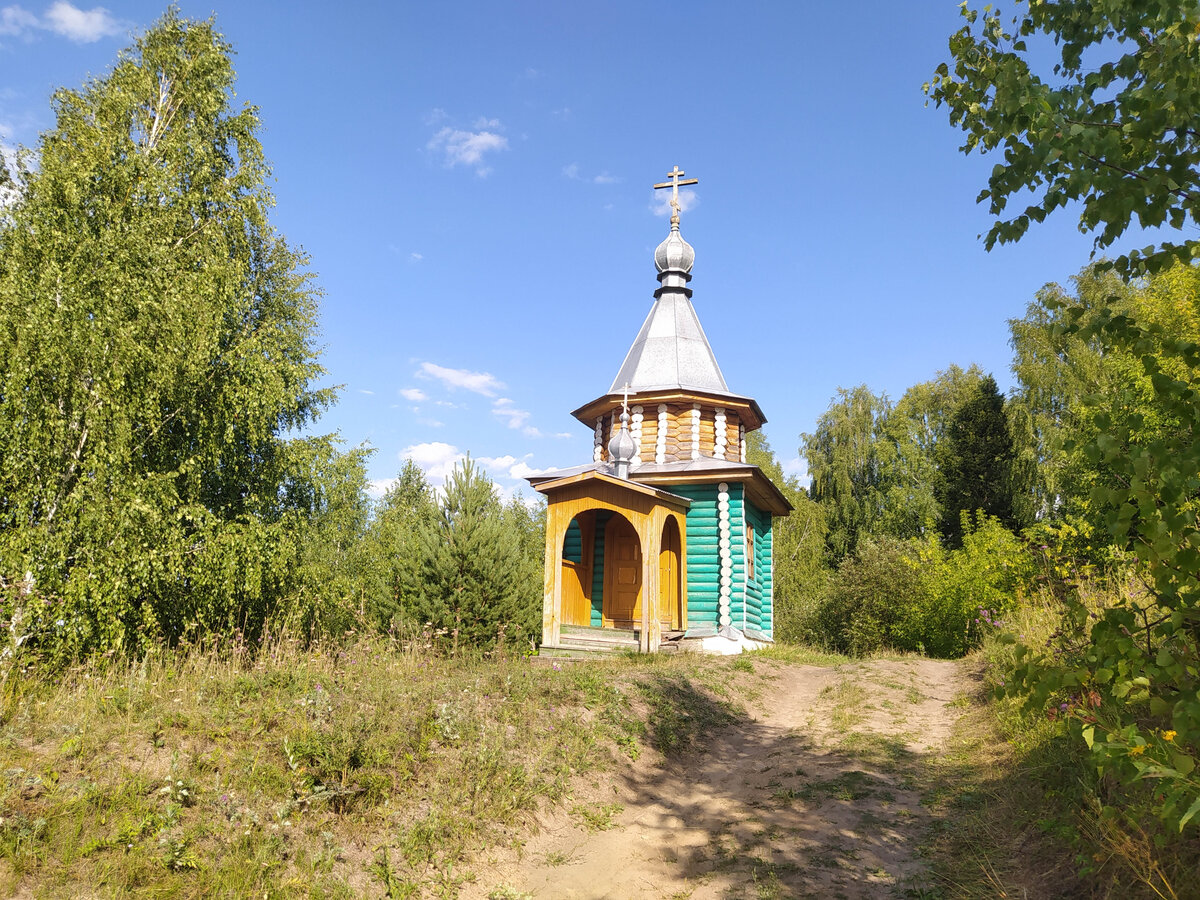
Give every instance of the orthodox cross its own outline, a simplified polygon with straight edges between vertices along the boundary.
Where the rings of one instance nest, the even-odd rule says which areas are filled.
[[[671,225],[679,225],[679,213],[681,209],[678,198],[678,189],[680,185],[698,184],[698,179],[679,180],[685,173],[675,165],[672,172],[667,173],[667,177],[672,180],[659,184],[653,185],[654,189],[672,188],[672,196],[670,203],[672,210]]]

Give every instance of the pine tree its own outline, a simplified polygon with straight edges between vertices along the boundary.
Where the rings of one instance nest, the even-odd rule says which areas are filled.
[[[443,497],[434,520],[421,530],[419,583],[412,608],[422,624],[431,624],[445,645],[455,650],[462,646],[493,647],[503,627],[506,636],[528,626],[531,614],[527,578],[523,583],[522,556],[518,533],[507,521],[493,484],[468,458],[454,468],[446,482]]]
[[[997,518],[1009,529],[1017,527],[1014,507],[1012,470],[1014,457],[1014,446],[1005,411],[1005,398],[1000,394],[993,377],[988,375],[980,381],[975,389],[956,409],[938,449],[940,474],[939,488],[942,517],[940,530],[948,545],[958,548],[962,541],[962,514],[980,511]]]
[[[393,629],[410,630],[420,625],[412,611],[413,602],[420,589],[421,531],[431,526],[437,514],[437,506],[433,493],[423,472],[413,461],[407,460],[394,482],[379,502],[365,542],[363,575],[370,619],[384,630]]]

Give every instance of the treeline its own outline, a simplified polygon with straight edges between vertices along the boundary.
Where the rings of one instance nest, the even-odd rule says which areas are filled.
[[[812,483],[805,493],[795,482],[788,485],[797,512],[777,524],[778,637],[857,654],[891,649],[959,657],[979,642],[979,617],[1007,605],[1031,570],[1020,531],[1034,521],[1037,446],[1032,445],[1020,398],[1004,398],[991,375],[952,365],[931,381],[910,387],[896,403],[864,386],[840,390],[812,433],[802,435],[801,453],[807,458]],[[758,441],[755,459],[767,455]]]
[[[1068,287],[1048,284],[1009,326],[1016,386],[1006,398],[980,370],[951,367],[892,401],[862,386],[840,391],[800,448],[810,461],[811,488],[785,482],[796,513],[776,524],[777,637],[859,653],[888,649],[957,657],[983,643],[993,667],[988,680],[1022,712],[1006,712],[1015,741],[1038,748],[1047,770],[1072,781],[1062,795],[1097,837],[1080,842],[1166,895],[1194,875],[1195,847],[1188,840],[1200,817],[1200,442],[1200,266],[1176,262],[1138,278],[1121,278],[1107,263],[1086,267]],[[769,447],[759,439],[754,458],[783,479]]]
[[[0,483],[0,657],[4,680],[31,657],[58,665],[86,655],[237,637],[253,644],[270,625],[307,637],[364,626],[422,632],[447,645],[529,641],[538,624],[542,550],[541,519],[519,502],[502,505],[491,482],[467,460],[437,496],[412,465],[375,509],[367,497],[363,450],[343,451],[334,436],[297,437],[336,398],[317,386],[316,316],[319,297],[303,256],[270,225],[269,171],[259,141],[256,109],[234,107],[231,48],[208,21],[187,21],[172,8],[101,79],[53,95],[56,126],[8,172],[0,160]]]
[[[954,365],[906,391],[896,403],[863,385],[840,390],[812,433],[800,436],[812,479],[808,491],[784,476],[769,446],[757,434],[749,447],[752,459],[773,473],[797,508],[791,517],[776,523],[777,636],[857,654],[889,648],[957,657],[976,645],[987,624],[1062,572],[1120,579],[1134,577],[1139,509],[1128,493],[1154,474],[1145,460],[1127,472],[1131,453],[1187,441],[1186,417],[1156,393],[1171,378],[1192,379],[1188,342],[1200,342],[1200,273],[1194,266],[1179,265],[1130,283],[1103,266],[1088,266],[1068,288],[1048,284],[1029,305],[1024,317],[1009,322],[1016,387],[1006,398],[988,373]],[[1137,341],[1120,341],[1100,329],[1137,322]],[[1182,501],[1191,489],[1183,483],[1172,487]],[[1156,510],[1169,499],[1155,495]]]

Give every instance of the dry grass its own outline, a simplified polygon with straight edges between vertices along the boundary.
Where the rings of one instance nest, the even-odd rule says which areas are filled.
[[[649,739],[666,751],[686,748],[699,729],[737,713],[731,701],[717,697],[739,674],[721,659],[628,660],[572,666],[535,665],[523,658],[449,660],[367,638],[345,646],[306,650],[283,638],[255,656],[233,647],[82,666],[51,682],[26,679],[10,698],[0,730],[0,894],[43,896],[298,896],[321,897],[450,895],[471,876],[468,860],[484,846],[519,841],[538,805],[564,803],[577,773],[610,768]],[[674,696],[691,698],[686,710]]]
[[[953,738],[952,747],[939,762],[938,788],[928,798],[942,822],[953,823],[933,835],[930,851],[944,891],[950,897],[993,897],[1200,898],[1200,883],[1195,874],[1200,845],[1148,826],[1132,806],[1117,818],[1103,813],[1104,799],[1116,786],[1099,779],[1082,742],[1069,736],[1064,724],[1023,709],[1018,699],[992,700],[990,689],[999,683],[1011,662],[1012,645],[988,640],[975,656],[978,685]],[[1060,604],[1043,592],[1006,615],[1005,629],[1033,648],[1049,646],[1060,621]],[[1089,608],[1098,609],[1117,601],[1113,592],[1130,590],[1128,584],[1106,589],[1096,584],[1083,584],[1081,594]]]

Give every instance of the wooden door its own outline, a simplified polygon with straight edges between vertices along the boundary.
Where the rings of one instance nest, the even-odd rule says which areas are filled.
[[[641,609],[642,561],[639,537],[633,527],[624,517],[614,516],[609,522],[605,531],[604,556],[604,575],[603,618],[605,626],[623,628],[635,628],[640,626]]]
[[[680,567],[681,545],[679,530],[674,520],[669,519],[664,529],[659,557],[660,567],[660,617],[663,628],[670,630],[677,630],[681,627],[680,604]]]
[[[585,588],[585,579],[590,583],[590,570],[575,562],[564,561],[562,565],[562,622],[567,625],[586,626],[590,625],[591,605],[587,595],[589,591]]]

